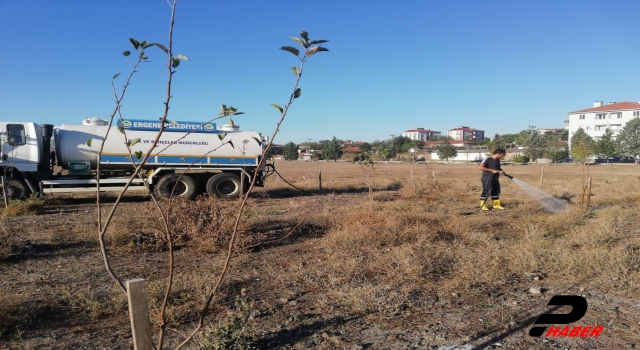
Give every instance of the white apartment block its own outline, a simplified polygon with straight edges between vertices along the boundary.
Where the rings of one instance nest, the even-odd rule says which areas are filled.
[[[604,134],[606,129],[610,128],[615,138],[628,121],[632,119],[640,116],[640,103],[632,102],[611,102],[605,106],[602,101],[596,101],[592,108],[569,112],[569,140],[580,127],[597,142]]]
[[[430,130],[422,128],[415,127],[402,133],[402,136],[410,138],[411,140],[428,141],[434,140],[438,137],[441,136],[441,132],[437,131]]]

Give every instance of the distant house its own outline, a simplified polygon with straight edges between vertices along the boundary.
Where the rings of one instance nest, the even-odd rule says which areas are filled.
[[[484,139],[484,131],[472,128],[465,126],[459,126],[449,130],[448,131],[447,135],[453,140],[452,144],[457,141],[480,141]]]
[[[425,141],[434,140],[441,136],[441,132],[422,128],[415,127],[402,133],[402,136],[410,138],[412,140]]]
[[[343,153],[352,153],[356,154],[363,153],[363,151],[358,147],[347,147],[343,148]]]
[[[355,141],[347,140],[343,142],[343,147],[357,147],[363,144],[365,142],[359,141]]]
[[[632,119],[640,116],[640,103],[632,102],[611,102],[605,106],[602,101],[596,101],[591,108],[569,112],[569,139],[581,127],[590,136],[597,141],[604,135],[606,129],[610,128],[613,133],[614,138],[617,136],[626,123]]]

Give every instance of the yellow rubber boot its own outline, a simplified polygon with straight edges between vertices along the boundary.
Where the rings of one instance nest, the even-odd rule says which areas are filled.
[[[504,210],[507,208],[502,207],[500,201],[500,199],[496,199],[498,200],[493,200],[493,208],[495,209],[499,209]]]
[[[481,210],[485,211],[489,211],[490,210],[487,206],[486,208],[486,200],[481,200],[480,202]]]

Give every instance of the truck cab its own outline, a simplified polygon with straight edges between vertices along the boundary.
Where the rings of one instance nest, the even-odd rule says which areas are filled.
[[[14,167],[21,172],[37,172],[39,163],[42,155],[42,135],[40,125],[30,122],[16,123],[4,122],[0,122],[0,166],[9,170]]]

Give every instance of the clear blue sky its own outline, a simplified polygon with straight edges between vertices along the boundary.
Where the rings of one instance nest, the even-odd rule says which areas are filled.
[[[280,116],[270,103],[285,104],[295,79],[289,68],[298,62],[293,55],[278,49],[284,45],[297,45],[288,36],[297,36],[300,30],[306,30],[312,39],[326,39],[329,52],[320,53],[307,62],[301,84],[302,96],[293,104],[275,143],[337,138],[368,141],[385,139],[417,126],[445,132],[458,125],[485,130],[487,136],[518,132],[532,124],[538,127],[563,127],[567,112],[591,107],[594,101],[640,101],[640,44],[640,1],[539,0],[535,1],[420,0],[230,1],[181,0],[178,4],[174,34],[174,51],[191,59],[182,63],[174,77],[170,119],[201,122],[215,117],[221,104],[231,105],[246,113],[233,119],[243,127],[271,135]],[[2,50],[0,82],[0,120],[61,124],[78,122],[94,116],[106,119],[114,108],[111,79],[117,72],[123,73],[116,81],[119,90],[129,67],[121,53],[131,49],[128,37],[167,44],[170,10],[165,0],[54,1],[48,0],[0,0],[0,46]],[[149,51],[151,62],[141,66],[123,103],[124,118],[154,120],[161,117],[166,90],[166,59],[158,49]]]

